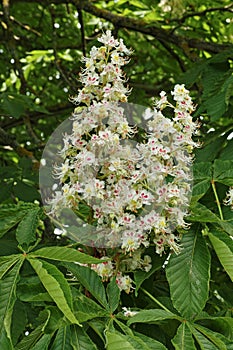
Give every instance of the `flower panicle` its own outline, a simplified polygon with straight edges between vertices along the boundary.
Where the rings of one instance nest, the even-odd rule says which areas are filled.
[[[138,135],[138,128],[129,124],[122,102],[126,102],[130,91],[125,84],[127,80],[121,68],[127,63],[132,52],[125,45],[122,39],[115,39],[109,30],[98,39],[102,46],[91,48],[90,57],[83,57],[84,67],[79,75],[83,86],[77,96],[69,98],[76,106],[72,118],[72,133],[64,135],[64,145],[60,153],[63,163],[55,166],[55,176],[61,187],[54,192],[54,196],[50,199],[51,213],[58,216],[64,207],[75,211],[79,209],[80,203],[91,209],[90,219],[97,229],[93,244],[104,240],[107,248],[119,246],[119,252],[123,257],[121,262],[109,261],[90,266],[105,282],[116,276],[117,285],[127,293],[133,290],[133,281],[127,273],[136,269],[141,269],[148,272],[152,266],[151,257],[147,255],[143,256],[143,252],[151,245],[155,245],[155,252],[160,255],[168,248],[177,253],[180,249],[178,236],[174,232],[175,227],[188,228],[185,220],[191,189],[192,175],[189,170],[193,160],[193,150],[198,144],[192,140],[198,126],[190,116],[195,108],[187,90],[183,84],[176,84],[171,94],[174,103],[169,102],[166,93],[162,91],[154,109],[146,109],[143,118],[146,124],[145,134],[142,142],[132,140]],[[173,108],[174,117],[169,119],[162,113],[165,107]],[[233,202],[233,189],[226,202],[231,206]]]

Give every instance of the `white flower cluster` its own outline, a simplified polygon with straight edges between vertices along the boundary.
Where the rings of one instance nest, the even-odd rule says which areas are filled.
[[[227,191],[225,200],[223,202],[226,206],[230,206],[233,211],[233,188],[232,186],[228,188],[230,189]]]
[[[193,122],[191,114],[194,109],[188,90],[182,85],[176,85],[172,93],[174,104],[169,102],[165,92],[161,93],[154,110],[146,109],[143,117],[147,124],[140,142],[134,140],[139,132],[135,126],[128,123],[124,107],[120,102],[126,102],[130,90],[124,85],[126,81],[122,68],[129,61],[128,56],[131,52],[124,44],[122,39],[118,40],[112,37],[111,32],[107,31],[99,40],[103,45],[99,47],[92,47],[89,58],[84,58],[85,67],[82,71],[81,78],[84,87],[72,101],[78,105],[73,114],[73,133],[64,135],[64,146],[60,153],[63,160],[62,164],[55,167],[55,177],[59,179],[61,190],[55,192],[50,202],[52,215],[58,216],[62,208],[69,208],[78,213],[81,203],[91,209],[90,223],[96,227],[96,235],[93,239],[93,245],[98,247],[98,241],[105,241],[105,247],[112,248],[120,245],[121,256],[128,255],[131,266],[124,271],[141,268],[148,272],[151,266],[149,257],[140,258],[143,250],[151,244],[155,246],[157,254],[161,254],[167,246],[175,252],[179,251],[178,238],[174,233],[175,227],[187,228],[184,218],[187,214],[191,182],[190,167],[192,163],[192,149],[198,145],[191,139],[197,128],[197,124]],[[114,273],[117,277],[117,282],[120,289],[129,292],[132,287],[132,279],[127,275],[122,275],[122,271],[117,270],[115,263],[105,262],[92,267],[105,280],[109,279]],[[162,111],[168,106],[175,116],[171,119],[164,116]]]

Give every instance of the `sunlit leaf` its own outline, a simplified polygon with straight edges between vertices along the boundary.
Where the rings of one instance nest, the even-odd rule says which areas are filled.
[[[127,323],[129,325],[131,325],[133,323],[140,323],[159,324],[161,321],[169,319],[178,319],[178,316],[170,312],[160,309],[147,309],[149,310],[144,310],[140,311],[134,316],[130,317],[130,318]]]
[[[88,255],[80,252],[77,250],[73,248],[65,247],[54,246],[52,247],[47,247],[39,249],[29,254],[32,257],[40,257],[53,260],[68,262],[77,262],[85,264],[96,264],[101,263],[104,261]]]
[[[71,294],[68,283],[61,272],[55,266],[44,261],[41,261],[37,259],[28,259],[33,268],[36,272],[47,291],[58,307],[64,314],[69,321],[72,323],[80,324],[79,323],[72,311],[71,298]]]

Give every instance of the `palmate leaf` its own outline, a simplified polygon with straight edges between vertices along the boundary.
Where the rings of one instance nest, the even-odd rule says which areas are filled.
[[[214,233],[208,232],[208,234],[209,238],[218,257],[222,265],[232,281],[233,281],[233,243],[232,239],[227,236],[226,234],[220,232],[220,231],[214,230],[216,231],[211,231]]]
[[[96,299],[101,305],[107,309],[109,309],[109,306],[106,297],[105,289],[101,280],[97,273],[93,270],[88,267],[73,264],[67,263],[62,264],[70,271],[72,272],[72,273],[80,282]]]
[[[19,260],[15,265],[5,276],[1,281],[0,279],[0,339],[5,328],[5,330],[9,339],[11,338],[10,332],[11,324],[11,318],[13,310],[14,305],[16,300],[16,287],[19,275],[19,272],[23,262],[23,260]]]
[[[169,319],[179,319],[179,316],[176,315],[171,312],[160,309],[150,309],[148,310],[144,310],[140,311],[134,316],[133,316],[128,320],[127,325],[130,325],[134,323],[142,323],[155,324],[159,324],[161,321]]]
[[[174,345],[175,349],[176,350],[196,350],[196,349],[192,335],[192,334],[186,322],[182,322],[180,326],[178,327],[177,332],[175,336],[172,340],[172,344]]]
[[[40,214],[41,212],[41,208],[37,207],[37,208],[30,209],[23,218],[19,224],[16,230],[16,238],[19,244],[23,249],[27,250],[28,246],[32,243],[36,241],[36,231],[39,221]]]
[[[71,325],[70,330],[71,328],[71,343],[73,347],[74,350],[97,350],[97,348],[96,346],[88,335],[82,328],[78,327],[75,325]]]
[[[28,255],[31,257],[39,257],[58,261],[69,262],[78,262],[84,264],[96,264],[101,263],[104,261],[80,252],[73,248],[65,247],[54,246],[52,247],[42,248],[35,251],[34,251]]]
[[[68,283],[63,274],[59,271],[57,267],[44,261],[41,261],[37,259],[28,258],[29,261],[35,271],[38,275],[42,283],[49,294],[58,307],[63,313],[68,320],[72,323],[79,324],[79,323],[72,311],[72,298],[70,288]]]
[[[183,236],[181,253],[177,255],[172,255],[166,269],[166,273],[170,289],[172,301],[174,306],[181,314],[183,316],[189,319],[197,315],[203,308],[208,298],[210,271],[210,255],[204,239],[198,231],[191,230]]]

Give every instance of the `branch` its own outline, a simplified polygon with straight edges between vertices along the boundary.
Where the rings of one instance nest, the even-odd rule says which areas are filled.
[[[182,23],[188,18],[196,16],[200,16],[200,17],[204,16],[208,13],[213,12],[228,12],[233,13],[233,4],[229,4],[229,5],[222,7],[214,7],[206,9],[202,11],[196,11],[189,13],[186,14],[180,18],[174,18],[169,20],[169,22],[177,22]]]
[[[9,19],[10,21],[16,24],[25,30],[31,32],[36,35],[40,37],[41,37],[41,33],[40,33],[34,29],[29,26],[29,25],[21,23],[19,20],[15,19],[15,17],[11,15],[10,14]],[[1,10],[0,13],[0,17],[4,17],[4,14]]]
[[[145,34],[153,37],[160,41],[173,44],[182,49],[193,48],[200,50],[204,50],[211,53],[218,53],[228,49],[232,49],[233,45],[231,44],[220,44],[197,39],[193,38],[189,38],[179,35],[173,33],[169,30],[165,29],[142,20],[124,16],[113,13],[112,12],[98,7],[93,4],[88,0],[53,0],[53,4],[57,5],[62,4],[73,4],[78,10],[82,10],[91,14],[97,17],[102,18],[110,22],[115,26],[119,28],[124,28]],[[19,2],[24,3],[28,3],[35,2],[35,0],[11,0],[11,3],[14,4]],[[40,3],[45,6],[48,6],[48,0],[41,0]]]
[[[220,44],[208,42],[197,39],[188,38],[172,33],[168,30],[155,26],[151,26],[151,24],[146,22],[142,20],[135,19],[131,17],[126,17],[121,15],[115,14],[107,10],[101,9],[92,4],[90,1],[76,0],[71,0],[74,5],[78,8],[83,10],[97,17],[103,18],[118,27],[125,28],[138,32],[152,36],[158,40],[164,42],[174,44],[179,47],[183,50],[184,47],[195,48],[200,50],[204,50],[213,53],[218,53],[222,51],[227,49],[232,48],[233,44]],[[61,0],[57,0],[55,1],[61,2]]]

